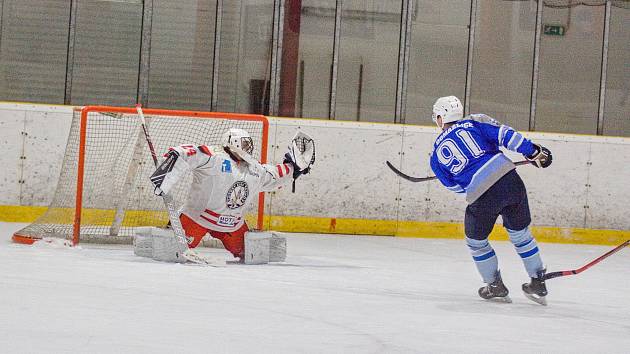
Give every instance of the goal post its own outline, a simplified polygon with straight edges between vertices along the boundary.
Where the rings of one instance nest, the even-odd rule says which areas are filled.
[[[75,108],[60,174],[52,201],[46,212],[33,223],[14,233],[13,242],[30,244],[43,237],[55,237],[71,240],[75,245],[81,242],[118,243],[132,243],[134,227],[149,226],[165,227],[168,222],[168,216],[160,198],[154,195],[149,177],[155,169],[150,151],[142,134],[141,122],[135,107],[84,106]],[[184,144],[199,145],[219,145],[224,132],[231,128],[240,128],[249,132],[252,137],[255,149],[252,155],[262,163],[267,163],[269,124],[267,118],[261,115],[157,109],[148,108],[143,110],[157,152],[160,156],[171,147]],[[249,223],[259,229],[263,228],[264,202],[264,193],[260,193],[257,201],[245,214]],[[185,202],[194,174],[188,172],[171,192],[178,208]]]

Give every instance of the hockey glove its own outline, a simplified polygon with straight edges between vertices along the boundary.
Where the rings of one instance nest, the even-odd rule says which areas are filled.
[[[292,160],[292,155],[288,152],[287,152],[284,157],[283,163],[290,164],[293,168],[293,179],[297,179],[298,177],[302,175],[307,174],[310,172],[310,166],[302,170],[300,170],[300,169],[296,163]]]
[[[313,139],[307,134],[301,131],[297,131],[295,135],[291,141],[288,147],[289,157],[292,162],[301,170],[303,170],[311,166],[315,161],[315,144]]]
[[[539,168],[545,168],[551,165],[552,161],[552,155],[550,150],[540,145],[533,143],[534,147],[536,151],[530,156],[526,156],[527,160],[528,160],[535,166]]]
[[[174,179],[178,177],[178,173],[171,173],[175,166],[179,157],[179,153],[175,150],[171,150],[165,155],[166,159],[161,163],[155,171],[150,177],[150,179],[154,187],[154,194],[160,196],[168,192],[174,183]],[[168,182],[166,181],[167,177],[170,177]]]

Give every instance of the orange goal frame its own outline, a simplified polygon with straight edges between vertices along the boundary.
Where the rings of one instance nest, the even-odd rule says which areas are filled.
[[[79,243],[83,190],[84,168],[85,161],[87,121],[89,112],[101,112],[127,114],[137,114],[137,107],[90,106],[76,107],[74,111],[81,111],[80,124],[80,135],[76,190],[75,213],[73,224],[73,231],[72,244],[75,245]],[[258,121],[262,123],[261,154],[260,163],[267,163],[267,158],[269,123],[267,117],[262,115],[231,113],[176,110],[156,109],[146,108],[142,110],[145,115],[178,116],[184,116],[181,118],[199,118],[216,119],[227,118],[233,120]],[[259,195],[259,201],[257,219],[257,228],[261,230],[263,226],[264,206],[264,202],[265,196],[263,191]],[[18,243],[31,244],[37,240],[29,236],[13,234],[13,240]]]

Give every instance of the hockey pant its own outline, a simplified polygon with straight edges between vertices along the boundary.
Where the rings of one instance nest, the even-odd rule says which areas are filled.
[[[220,240],[226,249],[236,257],[242,258],[244,254],[244,235],[249,229],[246,223],[236,231],[230,232],[220,232],[207,229],[198,224],[186,215],[180,214],[180,220],[183,228],[186,234],[190,248],[194,248],[197,247],[207,232],[212,237]]]

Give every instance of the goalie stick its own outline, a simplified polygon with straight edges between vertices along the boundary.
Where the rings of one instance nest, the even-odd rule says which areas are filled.
[[[175,236],[178,240],[184,250],[182,256],[187,260],[194,263],[213,266],[218,266],[225,265],[225,262],[219,262],[215,260],[204,257],[192,250],[188,248],[188,243],[176,209],[171,195],[163,193],[162,198],[168,213],[170,224]],[[148,131],[145,118],[140,103],[136,107],[138,114],[141,120],[141,124],[144,134],[146,140],[151,153],[152,158],[156,168],[159,167],[159,164],[153,143]]]
[[[410,176],[397,169],[391,162],[387,161],[386,162],[387,166],[395,173],[399,176],[409,181],[414,182],[423,182],[433,180],[437,178],[436,176],[418,177],[416,177]],[[518,166],[520,165],[524,165],[529,164],[532,162],[530,161],[524,160],[522,161],[515,162],[513,163]]]
[[[564,276],[575,275],[580,273],[599,263],[599,262],[617,252],[630,244],[630,240],[626,240],[626,241],[609,251],[604,254],[581,267],[573,270],[568,270],[546,273],[544,279],[546,280]]]

